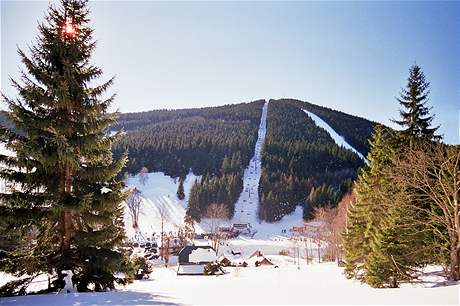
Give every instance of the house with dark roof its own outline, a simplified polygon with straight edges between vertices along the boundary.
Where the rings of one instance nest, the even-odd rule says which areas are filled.
[[[204,267],[209,263],[216,261],[216,253],[215,249],[210,246],[186,246],[179,252],[179,256],[178,258],[179,264],[177,272],[177,275],[204,275]]]

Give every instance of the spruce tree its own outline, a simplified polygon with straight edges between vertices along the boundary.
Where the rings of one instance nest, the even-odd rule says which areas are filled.
[[[128,259],[118,249],[125,236],[123,227],[121,203],[125,197],[122,183],[115,178],[125,163],[126,156],[116,160],[112,159],[111,146],[119,135],[109,136],[106,129],[115,122],[117,114],[107,112],[115,96],[104,99],[104,94],[113,82],[113,78],[97,86],[93,84],[102,74],[102,70],[90,63],[91,55],[96,45],[92,37],[93,31],[89,25],[87,0],[61,0],[60,5],[51,5],[43,23],[39,24],[38,42],[30,48],[28,56],[23,50],[18,51],[26,70],[22,72],[20,81],[11,80],[13,85],[18,91],[19,99],[4,98],[9,107],[8,116],[21,132],[0,128],[0,137],[7,147],[15,152],[15,156],[0,156],[0,160],[7,168],[0,171],[0,177],[9,182],[9,189],[0,195],[1,223],[1,236],[7,236],[13,232],[20,236],[12,248],[1,255],[0,269],[20,276],[26,274],[49,273],[56,278],[49,290],[56,290],[64,286],[64,271],[73,271],[73,283],[80,292],[93,288],[97,291],[114,288],[114,282],[127,280],[114,277],[115,272],[124,272],[127,277],[131,271]]]
[[[430,115],[431,107],[426,106],[429,99],[429,88],[430,84],[426,80],[424,74],[419,65],[415,64],[410,67],[408,81],[406,88],[401,88],[400,97],[396,100],[401,104],[402,108],[400,111],[401,120],[392,120],[396,123],[403,127],[402,135],[408,140],[412,140],[416,138],[423,138],[427,140],[439,140],[443,137],[435,134],[439,127],[430,127],[431,123],[434,118],[434,115]]]
[[[199,180],[195,180],[195,181],[191,188],[188,202],[188,206],[186,214],[196,221],[199,222],[201,221],[200,196],[202,192],[201,185],[198,181]]]
[[[185,179],[181,178],[179,179],[179,183],[177,191],[177,196],[179,200],[183,200],[185,197],[184,189],[183,182],[184,184],[184,180]]]
[[[371,243],[388,204],[383,192],[392,185],[383,174],[385,169],[391,165],[391,161],[395,151],[385,131],[381,126],[377,126],[370,141],[370,151],[368,155],[369,165],[361,171],[355,185],[356,202],[350,205],[347,215],[347,225],[343,242],[345,261],[345,273],[348,278],[362,278],[364,271],[364,267],[367,258],[371,252]]]
[[[418,255],[414,250],[413,246],[419,241],[414,237],[412,229],[410,228],[413,224],[410,219],[410,213],[396,206],[392,206],[383,218],[371,242],[371,251],[366,261],[364,269],[365,273],[363,278],[366,283],[374,287],[398,287],[399,282],[411,279],[412,268],[415,262],[414,255]]]

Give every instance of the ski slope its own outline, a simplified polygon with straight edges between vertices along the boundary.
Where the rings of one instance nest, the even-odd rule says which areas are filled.
[[[259,202],[258,187],[261,174],[261,157],[262,147],[265,139],[267,123],[267,116],[268,102],[265,102],[262,111],[260,123],[258,131],[258,137],[256,142],[254,154],[247,167],[244,172],[243,181],[243,191],[240,195],[235,205],[235,213],[232,222],[235,223],[249,223],[253,224],[257,223],[257,211]]]
[[[345,140],[343,136],[340,135],[331,127],[323,120],[318,116],[304,109],[303,110],[315,123],[318,127],[322,128],[328,132],[331,137],[336,143],[336,144],[352,151],[357,154],[360,158],[364,160],[366,164],[368,164],[368,160],[358,151],[353,147]]]
[[[130,188],[137,188],[141,193],[141,201],[139,217],[139,227],[140,231],[144,237],[151,237],[152,233],[161,233],[162,219],[165,232],[171,231],[176,232],[179,226],[183,224],[186,211],[188,198],[191,187],[195,180],[200,178],[191,173],[188,174],[184,182],[184,192],[186,196],[184,200],[179,200],[176,194],[179,182],[179,180],[170,177],[161,172],[148,173],[144,185],[140,182],[139,175],[129,177],[127,184]],[[123,203],[124,211],[124,219],[127,236],[132,239],[136,236],[136,232],[132,226],[132,219],[129,213],[129,209],[125,203]],[[199,226],[195,228],[198,233],[202,232]]]
[[[262,111],[258,134],[253,156],[244,172],[243,181],[243,191],[240,195],[238,200],[235,205],[235,213],[233,219],[227,224],[238,223],[250,223],[252,227],[256,232],[253,239],[266,239],[271,240],[288,234],[281,235],[283,229],[287,230],[295,226],[300,226],[303,222],[303,211],[301,207],[297,207],[295,211],[289,215],[285,215],[280,221],[273,223],[262,222],[258,220],[257,211],[258,213],[259,199],[258,188],[262,170],[261,159],[262,147],[265,139],[267,124],[268,100],[264,105]],[[259,243],[255,240],[250,243],[257,244]]]
[[[141,204],[139,220],[140,231],[144,237],[151,237],[153,232],[157,233],[161,232],[162,212],[164,212],[164,230],[176,232],[179,227],[183,222],[188,203],[189,193],[194,181],[200,178],[190,173],[184,182],[185,200],[179,200],[176,195],[178,180],[173,179],[160,172],[148,173],[145,184],[141,183],[138,175],[129,178],[127,184],[131,188],[135,187],[141,191]],[[259,203],[258,187],[261,174],[261,151],[266,136],[268,103],[267,101],[262,108],[261,118],[253,156],[244,172],[243,181],[243,190],[235,206],[235,213],[233,219],[220,221],[222,225],[230,225],[234,223],[249,223],[257,232],[253,238],[272,240],[282,236],[281,231],[303,224],[303,210],[299,206],[292,214],[284,216],[281,221],[273,223],[259,222],[257,215]],[[124,217],[127,236],[133,240],[136,236],[136,232],[132,226],[132,221],[128,208],[124,202]],[[201,222],[195,226],[197,233],[209,231],[211,226],[211,221],[203,217]],[[250,243],[259,244],[255,240]]]

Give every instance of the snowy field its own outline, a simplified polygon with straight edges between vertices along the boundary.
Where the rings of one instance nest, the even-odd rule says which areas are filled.
[[[436,304],[441,305],[450,304],[459,305],[459,284],[448,286],[438,286],[442,279],[435,275],[425,277],[423,282],[412,285],[404,285],[396,289],[374,289],[357,281],[347,280],[342,274],[342,270],[333,263],[312,264],[308,265],[301,260],[299,270],[291,258],[286,256],[268,256],[279,268],[271,266],[239,268],[225,268],[227,274],[219,276],[176,276],[176,266],[167,268],[156,267],[148,280],[141,280],[112,292],[98,293],[53,294],[6,298],[0,299],[0,305],[48,306],[55,305],[67,306],[108,305],[188,305],[205,304],[209,305],[230,304],[238,305],[245,304],[345,304],[350,305],[361,304]]]

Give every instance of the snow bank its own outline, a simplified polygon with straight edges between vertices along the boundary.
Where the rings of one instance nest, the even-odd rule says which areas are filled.
[[[315,123],[318,127],[322,128],[328,132],[333,140],[340,146],[341,146],[354,152],[355,153],[362,159],[367,163],[368,163],[367,159],[359,152],[347,142],[346,141],[343,136],[340,135],[331,127],[323,120],[318,116],[304,109],[303,110]]]

